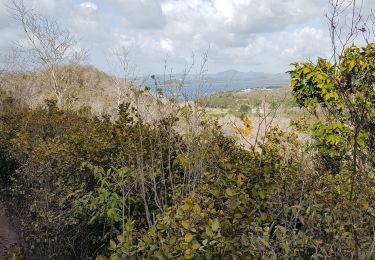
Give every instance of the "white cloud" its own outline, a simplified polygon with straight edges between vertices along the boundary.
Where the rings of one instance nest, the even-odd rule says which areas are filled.
[[[97,5],[93,3],[88,1],[89,2],[84,2],[80,4],[80,7],[86,9],[90,12],[96,11],[98,9]]]
[[[167,52],[173,52],[173,46],[171,41],[167,39],[162,39],[161,38],[160,43],[161,48]]]
[[[163,15],[160,2],[153,0],[108,0],[116,9],[119,14],[123,17],[123,21],[124,25],[128,28],[147,29],[151,30],[154,29],[158,29],[162,28],[165,24],[165,19]]]
[[[192,52],[201,53],[209,48],[209,67],[218,70],[229,68],[248,70],[285,71],[291,61],[313,59],[318,56],[326,56],[329,52],[329,39],[324,17],[328,0],[163,0],[108,0],[104,1],[94,0],[31,0],[26,2],[55,19],[78,36],[92,53],[94,65],[105,68],[105,59],[113,48],[121,46],[130,49],[141,70],[158,70],[157,62],[162,70],[164,57],[168,55],[170,61],[183,65]],[[8,0],[0,0],[0,32],[4,32],[7,37],[0,37],[0,46],[11,46],[9,39],[19,38],[18,29],[12,27],[5,8],[1,4]],[[373,0],[365,0],[366,7],[375,5]]]
[[[330,46],[330,40],[327,34],[324,30],[310,27],[304,27],[296,30],[290,33],[282,33],[280,41],[283,44],[282,49],[280,47],[280,52],[281,56],[286,58],[293,59],[305,59],[316,58],[316,56],[327,56]]]

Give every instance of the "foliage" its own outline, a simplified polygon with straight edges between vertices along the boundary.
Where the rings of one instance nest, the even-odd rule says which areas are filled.
[[[337,64],[331,64],[328,60],[320,59],[316,65],[309,63],[294,63],[294,70],[290,71],[294,97],[299,105],[307,109],[317,117],[319,122],[305,128],[311,130],[314,141],[313,145],[318,151],[317,156],[321,158],[318,162],[318,168],[324,178],[324,186],[337,185],[336,191],[329,194],[322,192],[326,196],[319,208],[327,213],[329,224],[334,225],[325,232],[332,234],[335,239],[339,238],[341,243],[345,243],[347,248],[335,253],[339,257],[345,257],[350,254],[350,248],[356,258],[366,258],[364,254],[364,248],[369,242],[371,234],[363,231],[374,226],[374,217],[367,218],[368,206],[374,194],[371,188],[373,184],[374,163],[375,161],[373,139],[374,134],[375,102],[375,44],[371,43],[366,46],[360,48],[353,45],[345,50]],[[336,203],[333,212],[331,207],[326,204],[328,200]],[[367,225],[359,225],[362,220]],[[330,173],[339,175],[331,177]]]
[[[253,109],[259,109],[264,101],[265,97],[267,97],[267,102],[274,105],[280,106],[286,110],[296,107],[296,104],[293,100],[289,87],[282,87],[269,90],[255,89],[251,91],[247,92],[243,91],[236,91],[224,92],[211,95],[199,98],[198,102],[204,106],[210,108],[214,108],[227,109],[234,112],[246,113]]]
[[[187,104],[154,120],[146,120],[134,102],[121,104],[116,115],[93,116],[87,106],[77,110],[59,109],[54,100],[46,100],[45,105],[30,109],[7,93],[1,91],[0,134],[0,160],[2,189],[20,220],[25,245],[24,254],[27,259],[203,259],[374,259],[375,201],[374,140],[374,69],[375,46],[371,44],[363,48],[350,47],[337,65],[321,59],[316,65],[309,63],[296,64],[291,74],[293,93],[298,104],[316,116],[316,120],[298,124],[308,139],[303,141],[301,132],[285,132],[276,127],[268,131],[252,150],[246,148],[224,134],[217,122],[207,119],[204,109]],[[246,129],[251,129],[251,120],[244,115],[240,118]]]

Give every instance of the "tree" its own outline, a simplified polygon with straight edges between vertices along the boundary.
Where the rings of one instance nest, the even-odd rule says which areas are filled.
[[[351,222],[355,243],[355,255],[357,260],[359,255],[359,246],[358,234],[355,228],[356,222],[356,211],[360,212],[356,200],[361,197],[363,186],[375,163],[374,154],[375,118],[375,43],[369,43],[366,47],[360,47],[352,46],[346,49],[336,65],[324,59],[320,59],[316,65],[309,63],[294,63],[294,70],[290,71],[294,97],[300,106],[309,109],[320,119],[313,124],[311,130],[316,141],[315,144],[332,172],[337,174],[342,166],[343,171],[350,171],[349,184],[349,195],[348,199],[353,207]]]
[[[374,113],[373,108],[374,103],[375,65],[375,44],[370,42],[375,40],[375,18],[373,9],[364,14],[363,5],[363,0],[329,0],[330,13],[326,13],[332,48],[332,55],[331,60],[319,59],[317,65],[311,62],[291,64],[295,67],[290,73],[294,96],[300,106],[308,109],[316,115],[322,113],[330,124],[325,126],[314,124],[314,134],[320,141],[320,147],[326,149],[325,153],[331,157],[343,157],[351,152],[353,176],[357,174],[358,160],[365,160],[360,154],[367,155],[371,152],[372,142],[362,143],[371,140]],[[359,42],[364,42],[367,46],[360,48],[354,45]],[[349,143],[341,139],[345,137],[349,138]],[[363,39],[358,39],[361,34]],[[362,151],[365,147],[368,151]]]
[[[329,11],[325,16],[327,19],[330,36],[332,52],[331,58],[336,65],[340,61],[340,57],[348,47],[356,41],[361,40],[367,44],[375,40],[375,18],[373,10],[365,13],[363,0],[329,0]]]
[[[129,56],[130,56],[130,49],[124,48],[126,47],[122,47],[113,50],[114,62],[114,69],[119,70],[118,75],[112,78],[116,93],[117,105],[118,106],[125,101],[126,94],[130,87],[134,86],[137,79],[135,73],[136,69],[135,65],[131,63]]]
[[[67,64],[79,63],[85,56],[85,52],[79,49],[76,41],[70,32],[62,27],[55,21],[49,19],[32,9],[27,7],[23,0],[10,0],[10,4],[9,8],[15,20],[21,24],[25,35],[27,39],[27,44],[20,47],[32,58],[36,65],[42,68],[48,76],[50,80],[57,103],[57,104],[60,109],[64,107],[65,103],[66,93],[68,88],[68,84],[65,84],[66,78],[64,72],[61,68],[62,65]]]

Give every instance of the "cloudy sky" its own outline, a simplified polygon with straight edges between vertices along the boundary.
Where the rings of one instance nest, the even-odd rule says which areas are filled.
[[[328,55],[329,49],[328,31],[324,15],[328,8],[328,0],[90,0],[24,0],[27,5],[36,9],[46,16],[55,19],[80,39],[82,45],[90,51],[89,63],[106,71],[111,71],[111,54],[114,49],[125,47],[130,50],[130,62],[136,65],[139,73],[161,73],[164,69],[164,61],[167,57],[169,67],[179,73],[186,64],[190,64],[192,52],[197,57],[208,50],[208,72],[215,72],[231,69],[244,71],[283,72],[288,70],[290,62],[306,60]],[[18,25],[10,17],[6,6],[7,0],[0,0],[0,50],[4,52],[24,37]],[[366,9],[375,4],[375,0],[367,0]]]

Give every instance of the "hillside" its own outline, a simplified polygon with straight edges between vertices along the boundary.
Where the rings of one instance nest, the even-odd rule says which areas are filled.
[[[69,107],[78,107],[84,104],[92,104],[94,112],[104,112],[113,108],[112,100],[115,100],[113,83],[113,79],[108,75],[90,66],[65,66],[58,69],[64,71],[67,85],[69,85],[67,96],[69,100]],[[6,74],[2,76],[0,87],[3,91],[10,91],[16,97],[27,104],[29,104],[33,107],[41,103],[48,98],[53,98],[53,90],[47,74],[43,71],[34,71],[32,72],[25,72]]]
[[[154,95],[149,92],[145,91],[133,84],[109,75],[91,66],[86,66],[73,65],[69,66],[63,66],[59,68],[59,72],[64,78],[64,84],[67,86],[65,96],[67,104],[67,108],[78,109],[85,107],[89,108],[94,115],[108,114],[116,115],[119,103],[124,102],[129,102],[136,105],[146,120],[159,116],[160,105],[156,110],[157,103],[161,101],[156,100]],[[0,84],[0,91],[8,93],[18,102],[34,107],[43,104],[46,99],[54,98],[54,93],[49,76],[42,70],[37,71],[14,73],[7,73],[0,75],[1,79]]]

